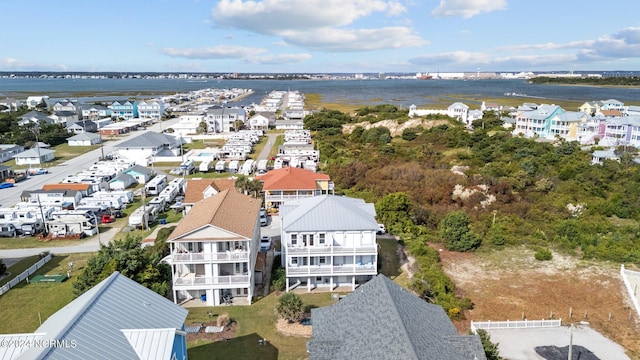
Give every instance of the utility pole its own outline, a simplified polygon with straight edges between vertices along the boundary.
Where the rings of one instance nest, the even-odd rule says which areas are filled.
[[[43,235],[46,237],[48,234],[46,226],[46,223],[42,208],[42,206],[40,200],[40,195],[38,192],[37,196],[38,204],[40,212],[42,218],[43,228]]]

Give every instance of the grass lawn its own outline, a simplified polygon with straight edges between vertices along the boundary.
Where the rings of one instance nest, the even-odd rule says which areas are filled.
[[[72,283],[93,253],[83,253],[85,254],[56,255],[34,274],[66,274],[69,262],[73,260],[74,268],[71,278],[62,283],[27,284],[22,282],[0,297],[0,333],[26,333],[35,331],[40,324],[39,315],[43,321],[73,300]],[[14,271],[13,265],[9,271]]]
[[[0,280],[0,286],[4,285],[19,275],[40,260],[40,258],[37,254],[26,258],[24,258],[14,264],[7,269],[7,271],[10,275]]]
[[[216,316],[223,313],[228,313],[231,318],[237,322],[238,329],[231,340],[227,341],[208,342],[203,340],[188,343],[188,355],[191,360],[206,359],[307,359],[306,344],[309,338],[288,336],[279,333],[276,329],[277,317],[275,313],[275,305],[278,298],[274,292],[269,295],[260,299],[250,306],[230,306],[191,308],[186,321],[186,325],[211,321],[207,312],[211,312]],[[308,308],[326,306],[333,303],[331,293],[317,293],[315,294],[301,294],[304,303]],[[265,338],[269,341],[267,346],[261,346],[257,343],[259,338]]]
[[[32,248],[46,247],[69,246],[76,245],[83,242],[85,240],[54,240],[47,242],[40,241],[35,237],[18,237],[14,238],[0,238],[0,250],[9,249]]]

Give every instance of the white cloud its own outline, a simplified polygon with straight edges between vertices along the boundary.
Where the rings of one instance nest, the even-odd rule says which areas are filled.
[[[331,28],[319,29],[315,31],[303,32],[294,32],[286,33],[282,35],[286,42],[303,47],[318,50],[338,52],[348,52],[365,51],[389,49],[395,49],[407,47],[424,45],[428,43],[409,29],[404,27],[387,27],[378,29],[368,29],[346,30]]]
[[[212,16],[218,26],[245,30],[259,34],[281,37],[284,42],[305,48],[323,51],[363,51],[424,45],[428,43],[408,27],[392,27],[365,29],[348,28],[357,21],[377,13],[395,16],[405,13],[407,9],[399,1],[363,0],[265,0],[261,1],[221,0],[212,11]]]
[[[326,27],[349,25],[360,18],[371,15],[372,13],[388,11],[392,13],[397,13],[401,11],[402,5],[396,2],[388,2],[377,0],[366,1],[356,0],[266,0],[260,1],[222,0],[212,9],[212,16],[218,26],[224,26],[247,30],[258,33],[276,35],[283,31],[301,31]]]
[[[488,13],[500,10],[505,10],[507,7],[507,0],[441,0],[439,6],[431,12],[431,15],[437,17],[447,17],[452,16],[468,18],[484,13]]]
[[[247,62],[253,64],[262,64],[260,65],[269,64],[276,64],[280,65],[285,64],[298,63],[303,62],[312,58],[310,54],[302,54],[288,54],[270,55],[260,56],[254,57],[247,59]]]
[[[0,60],[0,70],[9,71],[30,71],[34,70],[47,71],[63,71],[67,70],[67,66],[60,64],[50,64],[34,62],[23,61],[15,58],[6,57],[1,59]]]
[[[260,53],[266,52],[267,49],[236,46],[213,46],[215,47],[193,48],[165,48],[160,51],[166,55],[173,57],[179,57],[193,59],[224,59],[245,58]]]

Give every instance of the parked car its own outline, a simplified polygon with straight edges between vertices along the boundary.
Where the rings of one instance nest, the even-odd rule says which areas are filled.
[[[266,210],[262,209],[260,211],[260,225],[262,226],[266,226],[268,223],[267,214]]]
[[[260,240],[260,251],[269,251],[271,248],[272,243],[271,242],[271,237],[267,236],[262,236]]]
[[[101,222],[104,224],[108,223],[112,223],[115,220],[111,215],[107,214],[103,214],[101,218]]]
[[[379,225],[378,223],[379,229],[377,230],[377,234],[380,235],[384,234],[386,233],[386,229],[384,224],[379,223]]]
[[[31,168],[27,170],[28,174],[32,176],[35,175],[39,175],[48,174],[49,172],[47,169],[43,168]]]
[[[0,183],[0,189],[3,189],[10,188],[15,186],[15,184],[10,182],[2,182],[4,183]]]

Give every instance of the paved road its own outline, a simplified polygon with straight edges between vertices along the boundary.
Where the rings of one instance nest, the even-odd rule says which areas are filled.
[[[60,182],[64,177],[74,174],[87,168],[98,160],[102,155],[102,149],[96,149],[67,161],[57,166],[48,168],[51,172],[50,174],[31,177],[22,182],[18,183],[16,187],[7,189],[0,190],[0,203],[2,206],[9,207],[20,201],[20,195],[23,191],[41,189],[43,185]],[[13,262],[25,257],[38,254],[45,251],[61,254],[75,253],[94,252],[99,249],[99,241],[98,236],[94,236],[75,245],[71,246],[51,246],[38,248],[22,249],[0,250],[0,258],[7,259],[4,263]],[[108,154],[114,150],[114,146],[122,142],[146,132],[153,131],[161,131],[161,129],[174,124],[180,119],[174,118],[161,123],[155,124],[142,131],[135,131],[119,140],[106,143],[104,147],[104,153]],[[106,232],[100,235],[100,240],[103,244],[111,241],[121,228],[112,228]]]

